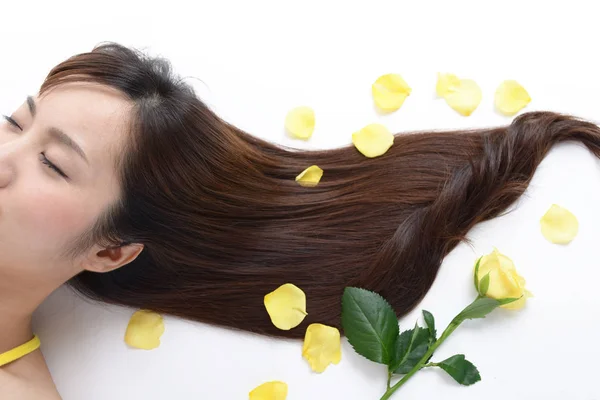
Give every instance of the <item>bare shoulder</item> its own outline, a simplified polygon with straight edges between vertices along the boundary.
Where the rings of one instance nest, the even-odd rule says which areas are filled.
[[[62,400],[55,386],[41,353],[38,351],[0,370],[0,399],[5,400]]]

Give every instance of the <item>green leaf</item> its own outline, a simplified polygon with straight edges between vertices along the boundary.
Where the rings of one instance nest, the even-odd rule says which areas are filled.
[[[473,384],[481,380],[480,374],[477,369],[472,363],[465,359],[465,355],[459,354],[460,355],[455,355],[437,364],[441,368],[445,371],[460,384],[468,386]]]
[[[429,344],[433,344],[437,339],[437,335],[435,327],[435,321],[434,317],[429,311],[423,310],[423,314],[425,322],[429,330],[430,336]]]
[[[497,300],[499,303],[499,305],[503,305],[511,303],[521,299],[522,297],[522,296],[518,298],[506,298],[498,300]]]
[[[399,333],[398,321],[395,313],[389,303],[378,294],[361,288],[346,287],[342,297],[342,326],[347,339],[357,353],[374,362],[385,364],[389,366],[394,358],[396,341]]]
[[[430,333],[428,329],[419,327],[416,324],[414,329],[408,330],[400,334],[396,343],[396,352],[394,360],[390,368],[390,370],[397,374],[406,374],[418,363],[427,351],[429,346]]]
[[[481,280],[479,284],[479,293],[481,296],[485,296],[486,295],[489,288],[490,280],[489,271]]]
[[[484,318],[488,314],[499,306],[500,302],[497,300],[489,298],[478,298],[468,306],[458,315],[454,318],[454,323],[460,323],[467,319]]]
[[[479,293],[479,284],[478,275],[481,259],[484,257],[480,257],[477,261],[475,266],[474,275],[474,284],[475,288]]]

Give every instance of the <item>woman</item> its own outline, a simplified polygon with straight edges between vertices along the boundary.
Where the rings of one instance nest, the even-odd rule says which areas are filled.
[[[328,151],[296,151],[265,142],[238,129],[219,118],[200,101],[189,86],[173,75],[168,62],[115,44],[106,44],[60,63],[49,74],[37,96],[29,98],[0,125],[0,170],[2,231],[0,277],[0,355],[16,348],[21,352],[0,368],[2,399],[59,398],[30,327],[31,314],[51,292],[68,280],[80,292],[99,300],[273,336],[302,337],[304,327],[314,321],[340,327],[340,300],[344,286],[359,286],[379,292],[391,302],[400,317],[410,311],[430,288],[443,257],[463,239],[470,228],[503,212],[523,193],[535,170],[552,145],[562,140],[579,140],[600,156],[600,130],[596,125],[565,116],[541,112],[521,115],[508,127],[460,132],[433,132],[397,136],[391,149],[382,158],[366,159],[352,146]],[[310,312],[300,328],[284,332],[274,327],[262,305],[263,296],[285,282],[293,282],[306,292]],[[326,171],[317,187],[300,187],[293,178],[314,163]]]

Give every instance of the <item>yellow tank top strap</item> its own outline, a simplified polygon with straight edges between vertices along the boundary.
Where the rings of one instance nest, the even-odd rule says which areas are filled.
[[[36,350],[40,347],[40,341],[37,335],[34,335],[33,339],[15,348],[4,353],[0,353],[0,367],[4,366],[17,360],[31,353]]]

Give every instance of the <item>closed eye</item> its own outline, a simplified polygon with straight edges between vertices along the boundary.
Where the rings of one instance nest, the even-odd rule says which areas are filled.
[[[47,166],[54,171],[64,178],[68,180],[68,176],[59,168],[49,160],[46,156],[44,152],[43,152],[41,153],[40,154],[40,159],[43,164]],[[23,131],[23,128],[11,117],[4,115],[3,116],[3,117],[8,123],[14,127],[18,128],[19,130]]]
[[[64,178],[68,179],[68,176],[61,171],[63,170],[60,169],[54,164],[49,160],[46,157],[44,152],[40,153],[40,160],[41,160],[43,164],[47,165],[48,167],[56,172]]]
[[[3,115],[3,118],[13,126],[18,128],[18,129],[22,131],[23,129],[13,118],[5,115]]]

